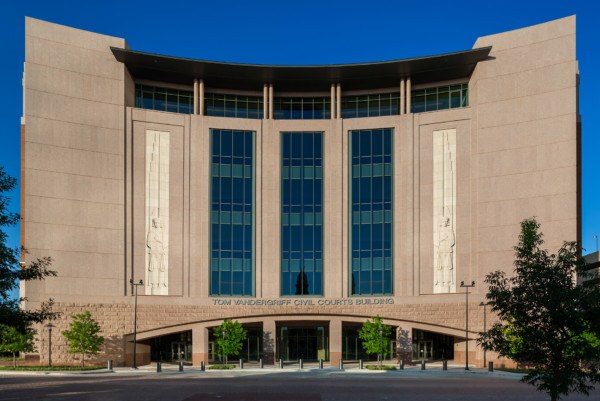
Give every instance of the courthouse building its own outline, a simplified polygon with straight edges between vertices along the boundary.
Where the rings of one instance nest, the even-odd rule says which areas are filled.
[[[580,237],[580,124],[578,108],[578,65],[575,52],[575,16],[477,39],[472,49],[415,58],[340,65],[293,66],[239,64],[148,53],[130,49],[126,40],[26,18],[26,53],[23,78],[24,108],[22,123],[22,244],[29,250],[26,259],[51,255],[58,277],[21,285],[27,308],[53,297],[60,318],[54,322],[53,361],[74,362],[59,332],[67,328],[72,315],[88,309],[99,322],[106,341],[100,360],[110,358],[120,365],[132,363],[135,290],[138,289],[137,336],[138,363],[183,359],[195,365],[216,359],[213,328],[228,318],[240,321],[249,333],[239,357],[249,360],[325,360],[332,364],[366,358],[357,334],[364,320],[377,315],[394,328],[389,351],[394,359],[465,359],[465,289],[460,283],[475,283],[469,298],[469,361],[481,365],[484,355],[472,340],[484,327],[485,274],[500,268],[510,273],[521,219],[537,216],[550,249]],[[40,325],[37,350],[43,363],[48,357],[48,332]]]

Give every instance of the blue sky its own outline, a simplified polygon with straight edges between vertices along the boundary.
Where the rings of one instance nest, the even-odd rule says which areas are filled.
[[[596,94],[600,94],[600,23],[600,2],[590,0],[504,1],[361,1],[348,0],[258,1],[198,1],[192,2],[168,1],[45,1],[13,1],[4,3],[0,11],[0,33],[3,55],[0,65],[0,79],[3,95],[0,99],[0,130],[3,144],[0,148],[0,163],[11,176],[20,177],[20,142],[19,127],[22,110],[22,91],[21,84],[24,56],[24,17],[29,16],[90,31],[126,38],[130,47],[137,50],[201,59],[268,64],[319,64],[376,61],[403,58],[471,49],[477,37],[532,25],[575,14],[577,18],[577,53],[581,76],[580,107],[583,124],[582,156],[583,200],[583,246],[590,252],[595,251],[594,235],[600,235],[600,164],[597,160],[600,149],[600,103]],[[19,227],[9,228],[10,242],[14,247],[19,245]],[[11,209],[19,211],[19,190],[12,192]]]

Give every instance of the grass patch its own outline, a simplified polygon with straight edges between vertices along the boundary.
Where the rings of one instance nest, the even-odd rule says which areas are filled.
[[[514,373],[526,374],[529,373],[529,369],[519,368],[498,368],[494,367],[494,370],[507,372]]]
[[[95,365],[82,367],[78,366],[59,366],[47,367],[49,366],[18,366],[15,368],[11,366],[0,366],[0,371],[83,371],[96,370],[105,368],[105,366],[101,366]]]
[[[226,370],[235,369],[237,366],[233,364],[226,364],[228,365],[223,364],[220,364],[216,365],[212,365],[208,366],[208,369],[215,370]]]
[[[380,370],[385,371],[396,370],[398,369],[394,366],[384,365],[381,366],[377,365],[366,365],[365,368],[369,370]]]

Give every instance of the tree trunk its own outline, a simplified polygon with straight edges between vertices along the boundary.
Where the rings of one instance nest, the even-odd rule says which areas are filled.
[[[17,369],[16,368],[16,354],[15,352],[11,353],[13,354],[13,368]]]
[[[82,366],[81,364],[82,368],[86,365],[84,365],[85,362],[84,357],[85,359],[85,354],[82,354]]]

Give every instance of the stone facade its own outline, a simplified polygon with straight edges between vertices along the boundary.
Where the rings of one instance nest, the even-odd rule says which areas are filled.
[[[126,49],[126,41],[28,18],[26,22],[25,107],[22,130],[23,244],[29,251],[27,258],[51,256],[59,276],[37,283],[23,283],[21,296],[28,296],[27,308],[52,297],[61,316],[53,337],[53,361],[73,361],[59,332],[67,328],[72,314],[88,309],[100,322],[107,341],[104,352],[96,360],[114,359],[117,364],[130,363],[133,326],[133,289],[128,280],[151,282],[149,266],[163,267],[165,287],[147,288],[138,295],[138,350],[142,363],[150,360],[150,339],[191,330],[194,365],[209,358],[209,330],[227,317],[262,326],[265,360],[275,359],[277,327],[288,322],[321,322],[329,328],[329,361],[335,365],[342,356],[341,338],[344,325],[379,315],[398,330],[400,357],[410,357],[413,329],[442,334],[453,339],[455,361],[464,360],[465,296],[457,283],[475,281],[469,308],[469,339],[483,329],[484,276],[496,269],[510,272],[521,219],[537,216],[549,248],[555,249],[565,240],[579,239],[578,145],[577,69],[574,16],[539,25],[477,39],[474,48],[491,46],[490,57],[478,63],[470,75],[458,80],[412,85],[412,89],[460,83],[469,85],[469,107],[412,114],[406,94],[412,81],[404,76],[396,87],[409,111],[390,116],[346,119],[304,120],[248,119],[204,116],[194,105],[195,113],[181,114],[134,108],[136,78],[112,53],[110,47]],[[210,233],[210,129],[250,130],[255,132],[255,179],[254,298],[209,297]],[[353,297],[349,292],[349,130],[393,128],[393,154],[393,295],[386,297]],[[323,297],[280,297],[281,230],[281,135],[282,131],[318,131],[323,133],[324,193],[323,216],[324,286]],[[332,114],[340,107],[339,94],[345,95],[343,84],[331,82]],[[278,91],[276,81],[251,93],[266,99]],[[47,356],[47,337],[40,326],[38,353],[43,362]],[[470,362],[482,364],[482,351],[469,342]],[[163,173],[152,177],[151,157],[158,157]],[[210,76],[204,83],[182,86],[197,93],[210,85]],[[153,220],[160,204],[159,223]],[[448,274],[435,275],[439,266]],[[163,142],[156,149],[157,132]],[[308,95],[329,96],[328,92]]]

